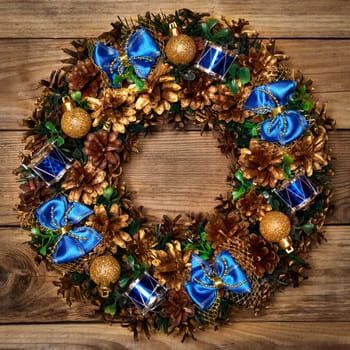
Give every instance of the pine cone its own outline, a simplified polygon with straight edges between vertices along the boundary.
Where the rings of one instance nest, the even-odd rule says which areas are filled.
[[[88,96],[95,97],[97,96],[101,80],[100,72],[98,69],[90,59],[86,59],[82,61],[80,59],[74,67],[73,67],[72,71],[67,73],[66,77],[70,91],[81,91],[83,96],[84,97]]]
[[[249,149],[245,148],[241,149],[241,153],[238,161],[245,178],[249,179],[253,179],[254,183],[264,187],[269,186],[273,189],[276,185],[278,180],[283,180],[283,169],[278,166],[282,163],[283,155],[283,149],[272,143],[266,142],[260,142],[256,139],[252,139],[250,142]]]
[[[211,246],[215,249],[223,243],[229,239],[234,238],[239,238],[243,240],[247,239],[249,232],[248,228],[249,224],[247,221],[242,221],[240,217],[234,212],[230,212],[227,216],[223,215],[216,215],[209,218],[208,222],[205,226],[205,231],[207,234],[206,238],[208,242],[213,242]]]
[[[119,153],[123,150],[122,141],[118,139],[116,133],[109,133],[102,129],[96,132],[88,134],[84,144],[83,152],[88,156],[89,161],[96,167],[101,169],[105,169],[108,163],[117,167],[120,165],[120,158]]]
[[[255,266],[255,273],[258,277],[262,277],[266,273],[271,274],[275,269],[280,259],[278,253],[278,246],[265,240],[263,237],[256,235],[258,234],[252,233],[254,234],[250,234],[251,253],[253,257]]]
[[[261,193],[257,193],[256,191],[252,190],[244,194],[236,203],[236,206],[240,213],[242,217],[244,217],[253,223],[260,220],[264,216],[267,211],[271,211],[272,207],[268,204],[266,200]]]
[[[191,254],[190,250],[186,252],[184,256],[182,255],[180,241],[175,241],[172,243],[166,243],[167,251],[152,249],[152,258],[153,276],[162,284],[166,284],[170,289],[180,290],[184,281],[187,279],[186,266],[189,262]]]
[[[105,89],[101,99],[86,98],[91,108],[94,111],[91,116],[93,120],[93,127],[97,127],[101,122],[105,124],[106,127],[111,126],[114,133],[125,133],[128,124],[136,122],[136,111],[134,102],[136,97],[136,93],[131,87],[130,89],[124,88],[118,89]]]
[[[194,307],[189,297],[183,288],[178,291],[174,290],[175,289],[170,289],[167,294],[165,299],[162,303],[161,317],[170,318],[170,323],[172,327],[177,327],[183,322],[188,322],[189,319],[194,317]]]
[[[325,145],[327,143],[328,139],[326,132],[326,130],[323,126],[319,126],[316,131],[318,136],[311,134],[298,139],[292,147],[291,156],[294,160],[293,166],[296,168],[300,167],[305,169],[307,177],[311,177],[314,170],[320,170],[324,166],[328,165],[328,155],[326,154]]]
[[[254,48],[251,48],[248,56],[244,55],[240,55],[239,60],[240,65],[249,68],[251,75],[250,81],[252,86],[257,86],[268,82],[272,82],[276,80],[276,78],[279,73],[277,67],[278,58],[274,51],[274,43],[275,42],[271,41],[267,44],[262,44],[261,48],[258,50]],[[282,55],[279,56],[283,59]]]
[[[135,107],[137,111],[142,111],[146,115],[149,120],[156,116],[162,115],[165,111],[169,111],[171,107],[171,104],[177,102],[179,99],[179,92],[182,86],[174,82],[175,78],[168,76],[163,76],[159,78],[159,83],[153,88],[151,92],[145,92],[140,94],[137,98],[135,103]]]
[[[206,75],[199,75],[196,79],[187,82],[187,86],[180,94],[181,108],[185,109],[189,108],[195,111],[204,109],[205,106],[210,106],[211,102],[207,94],[207,89],[212,85],[212,80]]]
[[[155,240],[155,236],[147,230],[141,229],[132,236],[132,241],[128,242],[127,249],[133,251],[138,258],[149,266],[152,262],[152,257],[151,250],[154,249],[157,244]]]
[[[103,243],[110,249],[111,249],[115,252],[117,250],[112,248],[117,246],[124,249],[126,248],[126,244],[132,240],[129,234],[122,230],[124,228],[128,226],[129,215],[125,214],[122,214],[121,210],[117,204],[113,204],[110,209],[108,213],[103,205],[95,205],[94,210],[94,214],[90,216],[87,220],[85,224],[88,226],[90,226],[103,235],[104,239]]]
[[[94,167],[90,161],[83,167],[79,161],[75,161],[72,166],[61,185],[64,190],[70,190],[68,197],[68,201],[73,202],[77,202],[81,201],[88,205],[95,203],[98,196],[103,194],[104,189],[108,186],[108,182],[105,180],[106,174],[103,170]]]
[[[50,187],[47,187],[45,183],[41,181],[37,178],[33,178],[26,182],[21,184],[19,187],[23,192],[19,194],[20,202],[18,206],[18,210],[25,212],[30,212],[36,207],[40,204],[51,198],[55,192],[54,188]]]

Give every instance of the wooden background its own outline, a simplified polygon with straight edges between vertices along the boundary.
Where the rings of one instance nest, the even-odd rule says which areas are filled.
[[[263,349],[350,349],[350,214],[350,117],[350,0],[274,0],[198,1],[149,1],[33,0],[0,0],[1,19],[0,28],[0,262],[0,349]],[[131,333],[117,325],[104,324],[93,318],[93,307],[75,304],[69,308],[51,284],[58,276],[33,263],[31,250],[23,243],[29,238],[20,230],[13,208],[17,200],[17,187],[12,171],[18,164],[17,156],[22,147],[20,119],[30,115],[35,98],[40,94],[36,83],[42,78],[48,78],[51,70],[58,68],[64,55],[60,48],[68,47],[71,39],[98,35],[110,28],[109,24],[119,16],[134,16],[147,10],[169,12],[182,7],[187,7],[197,11],[209,11],[218,16],[225,15],[236,19],[240,17],[248,20],[261,37],[277,39],[277,47],[290,55],[290,64],[314,81],[315,97],[329,104],[328,113],[337,120],[338,130],[330,135],[330,139],[335,158],[334,197],[335,211],[327,220],[326,235],[328,241],[312,252],[310,260],[312,268],[309,272],[309,279],[299,288],[290,288],[275,297],[272,304],[257,317],[248,312],[237,314],[232,323],[219,331],[196,332],[197,342],[187,341],[182,345],[176,336],[155,335],[149,340],[134,342]],[[196,131],[179,132],[167,130],[142,140],[143,153],[134,157],[133,161],[125,171],[132,190],[138,191],[137,202],[144,205],[150,215],[158,219],[163,213],[171,215],[189,210],[208,211],[215,205],[213,197],[228,190],[225,184],[228,163],[216,147],[216,142],[211,135],[200,136]]]

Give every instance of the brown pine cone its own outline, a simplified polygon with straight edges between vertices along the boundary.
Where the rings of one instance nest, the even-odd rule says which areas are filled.
[[[95,205],[94,210],[94,214],[90,216],[87,220],[85,224],[88,226],[90,226],[103,235],[104,239],[103,243],[110,249],[114,249],[116,253],[117,247],[126,248],[126,244],[131,241],[130,235],[122,229],[128,226],[129,215],[123,214],[117,204],[113,204],[108,213],[103,205]]]
[[[21,184],[19,187],[23,192],[19,194],[20,202],[18,206],[18,210],[25,212],[30,212],[36,207],[43,202],[51,198],[55,191],[53,187],[47,187],[45,183],[37,178],[33,178],[26,182]]]
[[[73,202],[77,202],[81,201],[85,204],[89,205],[95,203],[98,196],[102,195],[104,190],[108,186],[108,182],[106,180],[106,173],[101,169],[95,168],[90,161],[83,167],[79,161],[75,161],[72,166],[61,185],[64,190],[70,190],[68,197],[68,201]]]
[[[312,176],[314,170],[320,170],[322,167],[327,165],[329,160],[325,146],[328,140],[328,137],[326,133],[326,129],[322,126],[319,126],[315,131],[318,135],[311,134],[303,137],[297,140],[293,146],[291,152],[291,156],[294,160],[293,166],[296,168],[301,166],[305,171],[307,176],[310,177]]]
[[[243,174],[246,179],[252,179],[255,184],[265,187],[269,186],[273,189],[276,185],[278,180],[284,179],[282,167],[278,166],[282,163],[283,157],[283,149],[275,144],[267,142],[260,142],[256,139],[252,139],[250,142],[249,148],[243,148],[239,157],[238,162],[241,167]]]
[[[241,65],[249,68],[251,75],[251,81],[252,86],[262,85],[262,83],[271,82],[275,81],[277,76],[279,73],[277,68],[276,68],[279,57],[274,53],[274,43],[272,40],[267,44],[263,44],[259,50],[254,49],[256,48],[251,48],[248,55],[240,55],[239,61]],[[284,56],[279,55],[281,59]]]
[[[256,191],[252,190],[243,195],[236,203],[237,208],[240,212],[241,216],[247,218],[251,222],[255,222],[260,220],[264,216],[267,211],[271,211],[272,209],[271,205],[268,204],[266,200],[261,193],[257,193]]]
[[[242,221],[240,217],[234,212],[232,212],[227,215],[215,215],[209,218],[208,222],[205,226],[205,231],[207,234],[206,238],[208,242],[213,242],[211,246],[215,249],[219,246],[224,242],[231,238],[239,238],[243,240],[247,239],[249,232],[248,228],[249,224],[247,221]]]
[[[136,93],[131,87],[130,89],[124,88],[118,89],[106,89],[103,91],[103,95],[101,99],[91,98],[86,99],[89,104],[91,109],[94,111],[91,116],[93,120],[93,127],[97,127],[101,122],[108,126],[112,128],[113,132],[118,133],[125,133],[128,124],[136,122],[136,111],[134,102],[136,97]]]
[[[254,233],[250,235],[251,254],[253,256],[255,268],[255,273],[258,277],[262,277],[266,273],[271,274],[275,269],[280,259],[278,253],[278,246],[265,240],[262,236],[258,236],[258,235]]]
[[[70,92],[71,91],[81,91],[84,97],[87,96],[96,97],[99,87],[101,79],[100,73],[98,69],[90,59],[86,59],[82,61],[80,59],[74,67],[73,67],[72,71],[67,73],[66,78],[68,82]]]
[[[177,102],[179,99],[179,91],[181,90],[181,86],[173,81],[176,78],[168,76],[162,76],[157,85],[153,88],[151,92],[146,91],[142,93],[138,96],[136,100],[135,105],[136,110],[141,111],[150,119],[156,116],[162,115],[165,111],[169,111],[171,107],[171,104]]]
[[[187,265],[189,262],[191,255],[191,250],[189,250],[182,255],[180,241],[174,241],[171,243],[166,243],[167,251],[161,250],[152,249],[151,253],[152,255],[152,262],[153,274],[156,279],[162,284],[166,284],[170,288],[177,290],[180,290],[182,286],[184,281],[188,278],[187,273]]]
[[[170,289],[167,294],[165,299],[162,303],[162,308],[161,313],[162,317],[169,318],[170,320],[171,326],[177,327],[183,322],[187,322],[190,318],[194,317],[194,307],[189,297],[183,288],[178,291],[174,290],[175,289]]]
[[[119,154],[123,149],[122,141],[118,139],[116,134],[112,132],[108,132],[102,129],[96,132],[88,134],[84,144],[83,152],[88,156],[89,161],[96,167],[102,169],[106,168],[107,164],[111,164],[117,167],[120,165],[120,158]]]

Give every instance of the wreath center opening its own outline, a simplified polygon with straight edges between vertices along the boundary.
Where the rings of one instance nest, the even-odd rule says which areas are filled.
[[[223,155],[218,147],[217,141],[211,132],[189,131],[184,132],[180,131],[168,131],[156,132],[144,138],[139,138],[140,153],[133,155],[131,160],[124,168],[124,179],[130,191],[135,192],[133,197],[135,206],[143,206],[148,217],[153,221],[160,221],[164,214],[169,215],[185,214],[189,212],[212,212],[217,204],[215,197],[225,193],[230,189],[227,184],[230,163],[228,158]]]

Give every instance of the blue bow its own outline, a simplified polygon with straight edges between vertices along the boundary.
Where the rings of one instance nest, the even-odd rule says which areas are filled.
[[[184,285],[186,291],[193,301],[198,306],[203,310],[206,310],[212,306],[217,298],[218,292],[220,288],[239,294],[247,294],[251,293],[250,284],[245,274],[227,251],[223,250],[216,257],[214,263],[214,273],[209,264],[209,263],[196,254],[192,254],[191,280]]]
[[[95,64],[101,68],[107,75],[114,89],[119,86],[115,83],[115,78],[118,76],[123,74],[126,68],[130,65],[132,66],[137,76],[142,79],[146,79],[150,72],[156,60],[160,55],[159,49],[156,43],[150,34],[144,28],[140,28],[131,35],[124,48],[124,56],[120,56],[119,51],[111,47],[105,45],[100,42],[96,42],[92,57]]]
[[[272,113],[273,117],[265,120],[261,125],[260,134],[262,139],[271,142],[278,142],[282,145],[288,144],[301,136],[308,127],[308,124],[304,116],[298,112],[293,110],[286,110],[285,108],[296,89],[297,85],[296,81],[288,80],[284,80],[273,83],[259,86],[252,91],[245,104],[244,109],[260,114]]]
[[[77,202],[68,203],[65,196],[61,195],[56,198],[50,200],[41,205],[36,211],[36,216],[40,224],[46,228],[54,231],[58,231],[59,235],[60,235],[56,241],[52,255],[52,262],[58,264],[70,262],[83,256],[96,247],[103,238],[97,231],[89,227],[70,227],[73,225],[78,223],[86,217],[93,213],[91,209]]]

